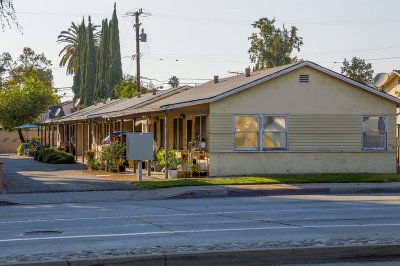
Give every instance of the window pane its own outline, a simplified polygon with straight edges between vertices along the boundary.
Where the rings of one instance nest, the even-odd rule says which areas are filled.
[[[372,116],[370,117],[363,117],[363,148],[368,149],[382,149],[386,148],[386,121],[385,117]]]
[[[235,147],[239,149],[256,149],[258,146],[258,133],[256,132],[239,132],[235,133]]]
[[[247,131],[253,131],[258,132],[258,116],[236,116],[236,132]]]
[[[286,133],[284,132],[264,132],[263,135],[263,148],[268,149],[281,149],[286,148]]]
[[[284,116],[264,116],[264,131],[273,132],[285,131],[286,129],[286,120]]]

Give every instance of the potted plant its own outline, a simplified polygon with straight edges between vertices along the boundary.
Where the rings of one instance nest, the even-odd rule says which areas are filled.
[[[200,140],[200,147],[201,149],[205,149],[206,147],[206,138],[205,137],[201,137]]]
[[[169,150],[168,153],[168,158],[169,174],[172,179],[177,178],[178,176],[178,171],[179,159],[178,159],[174,150]]]
[[[181,153],[181,158],[182,162],[181,167],[181,171],[185,173],[188,172],[188,156],[187,152],[183,151]]]
[[[197,177],[200,176],[200,168],[199,164],[193,164],[192,167],[192,175],[193,177]]]

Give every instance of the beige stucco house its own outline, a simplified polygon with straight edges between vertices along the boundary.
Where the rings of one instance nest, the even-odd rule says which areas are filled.
[[[400,99],[389,94],[357,82],[342,75],[311,62],[305,62],[252,72],[248,71],[242,75],[221,79],[217,77],[202,85],[190,88],[186,87],[165,93],[126,100],[118,100],[96,106],[91,106],[77,114],[73,114],[58,121],[48,121],[42,125],[47,143],[55,146],[64,142],[76,146],[76,155],[82,155],[85,150],[99,148],[103,137],[117,129],[124,131],[147,131],[154,132],[155,145],[159,149],[165,148],[190,151],[195,154],[197,149],[204,154],[207,162],[207,172],[209,176],[250,175],[255,174],[260,175],[274,173],[361,173],[368,172],[395,173],[398,168],[396,126],[396,112]],[[50,133],[56,134],[55,141],[51,142]],[[124,108],[117,108],[118,102],[124,102]]]

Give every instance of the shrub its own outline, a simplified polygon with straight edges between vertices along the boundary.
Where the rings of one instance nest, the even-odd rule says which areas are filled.
[[[27,141],[29,142],[40,143],[41,137],[39,136],[33,136]]]
[[[106,170],[114,172],[118,172],[119,171],[119,167],[124,164],[125,158],[125,145],[121,143],[117,142],[113,142],[108,146],[103,147],[100,157],[100,159],[105,166]]]
[[[180,159],[177,158],[175,150],[168,150],[168,155],[169,169],[177,169],[178,165],[181,163]],[[156,161],[160,166],[165,167],[165,150],[161,150],[157,153],[156,157]]]
[[[98,169],[96,164],[95,157],[95,152],[91,151],[86,151],[87,164],[89,169],[92,170],[96,170]]]
[[[58,150],[50,148],[44,148],[40,145],[36,150],[35,152],[34,159],[41,162],[52,164],[71,164],[75,163],[75,161],[74,156],[70,154],[63,151]]]
[[[17,154],[19,155],[23,155],[23,144],[20,144],[17,148]]]

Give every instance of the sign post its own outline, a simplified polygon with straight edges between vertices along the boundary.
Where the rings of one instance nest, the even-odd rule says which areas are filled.
[[[138,182],[142,182],[142,161],[147,160],[153,160],[153,133],[126,133],[126,144],[127,150],[126,152],[127,160],[133,160],[138,161]]]

